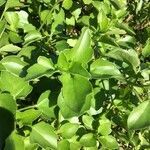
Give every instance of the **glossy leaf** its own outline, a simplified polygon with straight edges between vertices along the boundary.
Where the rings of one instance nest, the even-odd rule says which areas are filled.
[[[150,114],[150,108],[149,110],[150,106],[150,101],[144,101],[135,108],[133,110],[130,114],[128,118],[127,124],[128,122],[128,128],[131,129],[139,129],[143,128],[148,127],[150,126],[150,117],[149,112]]]
[[[32,127],[32,131],[30,135],[30,139],[32,143],[37,143],[42,147],[46,149],[47,148],[57,149],[57,135],[56,135],[54,130],[52,126],[44,122],[41,122],[37,124]]]

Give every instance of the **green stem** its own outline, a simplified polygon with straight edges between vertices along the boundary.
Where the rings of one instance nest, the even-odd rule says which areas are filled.
[[[29,106],[22,108],[18,109],[18,111],[23,111],[34,108],[37,108],[37,105],[31,105],[33,106]]]

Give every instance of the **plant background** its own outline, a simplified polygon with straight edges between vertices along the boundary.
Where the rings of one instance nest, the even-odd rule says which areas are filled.
[[[52,150],[56,149],[61,150],[72,150],[125,149],[133,149],[137,150],[150,149],[150,132],[149,128],[150,122],[150,61],[150,2],[146,0],[45,0],[2,0],[0,2],[0,120],[0,149],[9,150]]]

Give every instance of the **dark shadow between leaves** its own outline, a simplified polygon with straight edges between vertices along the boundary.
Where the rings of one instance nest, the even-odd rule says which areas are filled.
[[[3,146],[4,146],[5,140],[11,133],[14,129],[14,115],[9,111],[8,110],[1,107],[0,108],[0,121],[1,119],[0,126],[0,150],[2,150]]]

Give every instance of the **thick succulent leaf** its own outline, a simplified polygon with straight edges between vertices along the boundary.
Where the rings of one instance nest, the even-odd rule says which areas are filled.
[[[93,52],[93,51],[91,47],[91,37],[90,30],[87,28],[83,28],[82,31],[82,33],[76,44],[72,50],[72,60],[75,61],[82,63],[86,63],[90,61],[89,60],[92,58]]]
[[[57,149],[57,136],[52,126],[47,123],[43,122],[41,122],[33,126],[32,127],[32,131],[30,135],[30,139],[32,143],[37,143],[42,147],[46,149],[47,148]]]
[[[32,86],[29,85],[28,82],[24,81],[24,79],[16,76],[6,71],[2,71],[4,72],[1,72],[0,81],[0,87],[2,91],[6,91],[11,93],[12,94],[14,98],[23,98],[27,96],[31,91],[32,90]]]
[[[121,79],[123,78],[122,75],[115,64],[113,64],[113,63],[106,60],[100,59],[99,59],[95,61],[91,64],[90,69],[91,75],[95,78],[104,78],[104,79],[108,78],[112,78],[112,77],[114,78]]]
[[[133,109],[133,110],[130,114],[128,118],[127,125],[128,123],[128,128],[130,129],[134,129],[134,130],[143,128],[148,127],[150,126],[150,114],[149,116],[150,112],[150,101],[145,101],[140,104],[140,105]]]

